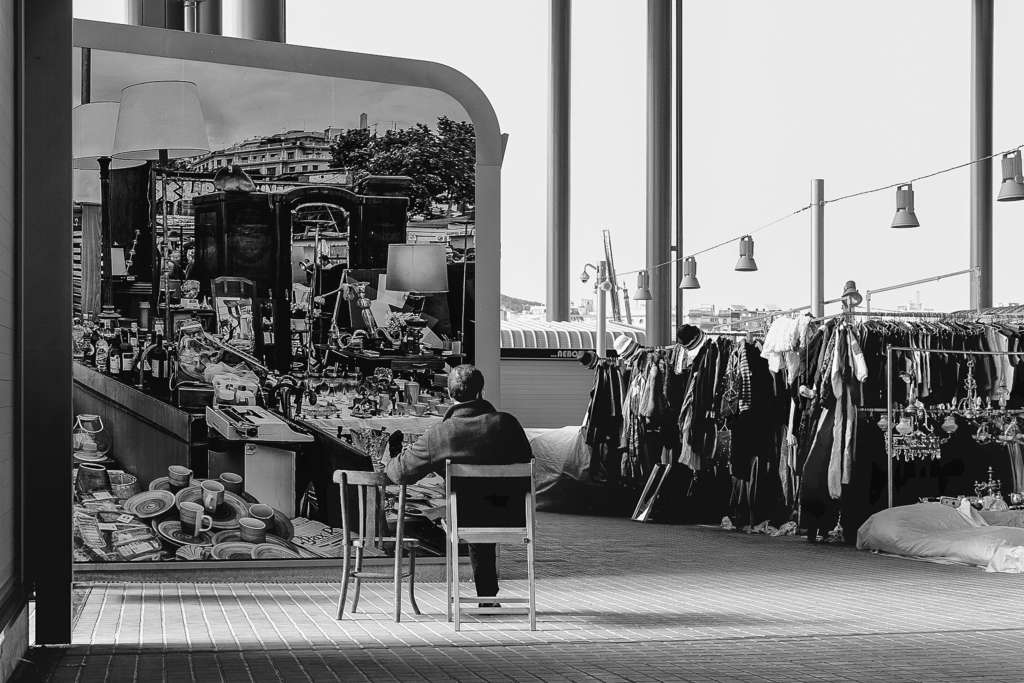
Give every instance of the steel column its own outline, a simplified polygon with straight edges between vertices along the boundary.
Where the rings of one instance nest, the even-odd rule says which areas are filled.
[[[570,313],[570,133],[571,91],[571,0],[550,0],[549,72],[550,76],[549,107],[547,201],[547,284],[546,313],[548,321],[568,321]]]
[[[677,0],[674,4],[675,20],[674,24],[675,34],[674,50],[675,72],[675,218],[675,246],[674,257],[679,260],[684,256],[683,203],[683,43],[682,0]],[[684,290],[678,288],[681,278],[681,261],[677,261],[674,269],[675,277],[673,284],[676,296],[675,315],[676,326],[683,324],[685,318],[684,305]]]
[[[672,165],[672,31],[671,3],[664,0],[647,0],[647,103],[646,146],[647,160],[646,259],[653,299],[647,303],[646,333],[648,345],[664,345],[671,341],[671,314],[673,305],[671,268],[658,266],[671,261],[672,221],[672,191],[671,187]]]
[[[823,179],[813,179],[811,189],[811,299],[811,312],[814,317],[822,317],[824,312],[824,183]]]
[[[993,0],[973,0],[971,46],[972,51],[971,72],[971,159],[976,160],[992,155],[993,105],[993,37],[994,21]],[[970,264],[972,268],[970,298],[971,307],[978,310],[992,306],[993,291],[992,265],[993,249],[992,226],[992,164],[988,161],[971,165],[970,200]]]
[[[20,433],[19,457],[24,466],[23,513],[27,582],[36,589],[35,640],[40,645],[71,643],[72,531],[70,521],[72,512],[69,479],[53,474],[71,472],[72,463],[66,426],[73,423],[71,380],[72,364],[69,349],[72,292],[71,271],[72,170],[72,4],[71,0],[21,1],[22,38],[18,56],[17,172],[13,175],[17,184],[16,292],[11,292],[17,350],[15,369],[15,429]]]
[[[185,8],[182,0],[127,0],[125,4],[126,10],[126,23],[141,26],[147,26],[156,28],[184,30],[185,26]]]
[[[223,0],[223,35],[232,37],[277,42],[286,42],[286,0]]]

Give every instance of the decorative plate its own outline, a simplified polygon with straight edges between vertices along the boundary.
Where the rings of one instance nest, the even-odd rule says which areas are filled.
[[[268,527],[267,531],[276,535],[286,540],[291,540],[294,536],[294,527],[291,521],[284,513],[274,508],[274,518]]]
[[[209,531],[205,531],[195,536],[188,535],[182,530],[180,521],[176,520],[170,520],[158,523],[153,522],[154,528],[159,536],[165,541],[177,546],[191,545],[206,546],[210,546],[214,543],[212,535]]]
[[[300,559],[300,555],[294,551],[278,545],[269,543],[255,545],[251,552],[252,559],[262,560],[271,559]]]
[[[248,516],[249,505],[240,497],[235,494],[224,491],[224,503],[217,508],[213,513],[208,513],[213,521],[213,528],[217,530],[235,529],[239,527],[238,519]],[[176,504],[179,508],[184,501],[192,502],[202,505],[203,494],[201,486],[193,485],[178,492],[175,498]]]
[[[143,519],[153,518],[166,513],[174,507],[175,501],[174,495],[167,491],[157,491],[144,492],[134,495],[123,503],[124,511]]]
[[[213,539],[215,545],[223,543],[242,542],[240,529],[230,530],[220,531],[214,534]],[[295,550],[295,547],[288,541],[278,536],[268,533],[265,542],[267,544],[277,545],[290,550]]]
[[[257,546],[251,543],[239,541],[229,541],[215,544],[212,549],[211,554],[214,559],[223,560],[251,560],[253,551]]]
[[[179,547],[175,554],[178,559],[183,560],[202,560],[206,559],[207,548],[203,546],[190,544]]]
[[[168,477],[160,477],[151,481],[149,485],[149,490],[160,490],[171,491],[170,481]],[[249,504],[256,504],[259,502],[255,497],[244,491],[240,494],[236,494]],[[185,488],[199,487],[205,479],[197,479],[193,478],[191,482],[190,486]]]

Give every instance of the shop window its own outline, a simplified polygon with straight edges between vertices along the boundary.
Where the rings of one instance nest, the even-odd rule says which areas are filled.
[[[267,150],[233,156],[179,159],[181,167],[212,171],[238,162],[261,184],[251,193],[215,192],[210,180],[171,170],[118,190],[144,216],[156,216],[153,230],[127,212],[112,215],[111,230],[117,244],[130,245],[137,226],[145,226],[144,239],[171,245],[163,263],[125,266],[138,284],[158,281],[165,267],[174,290],[145,299],[152,314],[143,323],[136,299],[115,299],[124,318],[96,317],[97,310],[79,310],[74,331],[76,423],[74,429],[74,559],[76,563],[209,562],[249,559],[299,562],[317,558],[339,560],[341,552],[339,494],[326,466],[305,466],[311,459],[373,466],[366,453],[377,453],[379,433],[351,430],[352,446],[335,438],[293,444],[281,427],[267,438],[280,444],[252,457],[233,430],[267,427],[252,407],[285,412],[297,396],[270,395],[250,379],[248,364],[208,341],[211,337],[284,375],[293,366],[308,367],[306,354],[325,348],[333,329],[320,318],[292,317],[291,301],[279,294],[317,287],[335,287],[343,270],[362,286],[378,280],[388,266],[388,245],[406,242],[409,198],[389,191],[405,186],[390,178],[359,192],[374,197],[372,205],[333,184],[308,188],[265,180],[300,168],[320,171],[330,163],[327,148]],[[395,330],[393,337],[367,337],[388,363],[343,361],[306,380],[306,388],[319,394],[316,404],[303,403],[307,429],[317,429],[315,419],[344,411],[351,416],[353,397],[373,395],[351,419],[390,414],[399,384],[363,381],[378,369],[393,368],[393,380],[417,381],[419,397],[406,420],[420,434],[445,411],[445,393],[436,375],[445,367],[440,351],[460,339],[472,360],[473,325],[463,333],[457,326],[475,316],[458,308],[464,286],[472,302],[476,269],[448,261],[450,295],[428,296],[419,301],[430,330],[407,327],[402,316],[355,307],[356,297],[344,296],[334,321],[348,336],[371,325]],[[312,113],[301,98],[323,84],[324,76],[289,75],[288,93],[259,85],[278,82],[281,72],[185,60],[208,121],[224,122],[212,147],[241,149],[243,140],[274,133],[265,120],[298,129],[311,114],[332,122],[345,116],[327,104]],[[123,86],[125,79],[159,80],[165,67],[164,59],[110,52],[93,62],[93,87],[104,92]],[[419,498],[407,524],[426,554],[444,556],[444,535],[432,518],[443,495],[443,479],[433,477],[418,484]],[[170,320],[171,336],[186,335],[189,325],[206,328],[190,339],[163,338],[167,348],[155,345]],[[307,263],[324,263],[336,279],[308,278]],[[232,421],[207,424],[205,408],[216,400],[219,419]],[[240,97],[254,98],[249,117],[236,106]],[[163,424],[140,418],[139,405],[150,415],[167,416]],[[431,212],[431,198],[418,198],[417,212]],[[338,97],[358,111],[373,104]],[[427,112],[423,123],[434,125],[441,112]],[[216,297],[211,281],[231,277],[230,285],[221,280]],[[117,286],[119,294],[149,288]],[[432,349],[424,362],[421,343]],[[373,554],[393,553],[382,545]],[[218,384],[214,370],[228,379]],[[351,82],[338,78],[339,90]],[[445,270],[443,258],[434,273]]]

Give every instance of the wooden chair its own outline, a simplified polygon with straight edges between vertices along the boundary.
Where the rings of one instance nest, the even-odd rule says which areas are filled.
[[[500,602],[508,604],[527,604],[528,608],[516,607],[483,607],[467,610],[475,614],[529,614],[530,630],[536,630],[535,577],[535,485],[533,475],[533,462],[507,465],[466,465],[454,464],[449,460],[446,464],[446,479],[447,519],[442,522],[447,535],[446,552],[447,618],[450,623],[454,619],[455,630],[460,631],[462,605],[483,602],[497,602],[499,598],[486,596],[462,597],[460,591],[458,565],[458,543],[525,544],[527,549],[528,597],[501,597]],[[456,479],[504,479],[515,478],[530,479],[530,486],[524,497],[525,515],[525,527],[464,526],[473,524],[472,518],[460,523]]]
[[[406,485],[401,485],[399,489],[395,533],[393,537],[386,536],[386,522],[384,509],[385,489],[390,482],[386,474],[366,471],[336,470],[333,475],[333,481],[339,485],[340,492],[342,525],[345,541],[343,561],[343,584],[338,604],[337,619],[342,619],[350,580],[354,579],[355,583],[351,612],[357,611],[362,579],[394,579],[394,621],[401,622],[402,580],[407,577],[410,603],[416,616],[421,614],[415,599],[415,563],[419,540],[404,537],[406,498]],[[395,553],[393,574],[363,571],[364,550],[368,547],[381,547],[386,542],[394,543]],[[352,526],[349,519],[349,487],[356,487],[359,515],[357,534],[352,538]],[[409,572],[402,571],[403,549],[409,553]],[[350,552],[353,547],[355,551],[354,567]]]

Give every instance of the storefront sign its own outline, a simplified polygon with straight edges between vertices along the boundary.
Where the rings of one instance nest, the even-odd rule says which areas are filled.
[[[501,359],[562,360],[576,360],[579,354],[583,353],[587,350],[577,349],[553,349],[523,348],[501,348]]]

